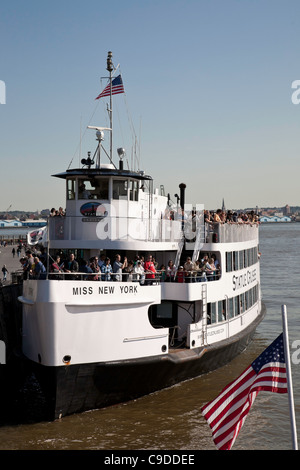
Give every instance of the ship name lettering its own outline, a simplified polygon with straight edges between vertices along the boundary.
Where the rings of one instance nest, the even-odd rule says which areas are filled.
[[[120,286],[120,290],[121,294],[124,293],[138,293],[137,285],[132,285],[128,286],[126,285],[124,286]]]
[[[252,283],[256,280],[256,269],[252,269],[254,270],[249,270],[243,274],[242,274],[238,276],[233,275],[233,291],[234,291],[241,288],[246,286]]]
[[[94,291],[92,286],[85,286],[81,287],[73,287],[72,290],[73,295],[90,295],[94,294]],[[122,294],[137,294],[138,292],[138,286],[136,285],[126,285],[122,286],[119,286],[119,293]],[[107,285],[102,285],[98,287],[98,293],[99,295],[103,294],[105,295],[114,294],[115,292],[115,286]]]
[[[89,295],[93,294],[93,289],[92,287],[88,287],[84,286],[85,287],[73,287],[73,295],[85,295],[89,294]]]
[[[99,294],[113,294],[114,292],[115,287],[113,286],[99,286]]]

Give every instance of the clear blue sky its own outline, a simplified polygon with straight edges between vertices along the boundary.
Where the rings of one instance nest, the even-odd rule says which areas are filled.
[[[296,0],[126,0],[80,0],[2,0],[0,6],[0,79],[6,83],[6,104],[0,104],[0,154],[1,188],[0,209],[38,210],[64,205],[65,194],[63,182],[50,175],[66,170],[71,160],[78,166],[80,131],[88,125],[104,125],[104,104],[95,102],[95,98],[107,83],[99,79],[106,75],[106,52],[112,51],[115,65],[120,64],[126,95],[119,95],[114,99],[115,147],[126,146],[127,156],[131,158],[131,142],[127,146],[129,112],[140,140],[141,168],[153,176],[156,187],[163,185],[173,198],[181,181],[187,184],[187,202],[204,204],[209,209],[218,209],[224,197],[227,208],[300,205],[299,179],[300,171],[300,106],[292,103],[292,82],[300,78],[299,46],[300,42],[300,2]],[[95,148],[95,135],[89,130],[82,142],[82,153]],[[116,131],[124,97],[127,104],[124,127]]]

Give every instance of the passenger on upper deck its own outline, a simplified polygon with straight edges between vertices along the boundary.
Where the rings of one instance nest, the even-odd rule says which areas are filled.
[[[216,222],[222,223],[221,217],[222,211],[223,210],[219,209],[215,212],[213,221]]]
[[[204,210],[204,222],[210,225],[214,224],[213,223],[213,222],[210,212],[208,210]]]

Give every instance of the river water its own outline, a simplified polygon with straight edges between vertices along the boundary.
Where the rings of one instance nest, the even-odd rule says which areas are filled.
[[[260,232],[261,270],[262,295],[267,308],[267,315],[256,331],[254,340],[248,349],[228,365],[212,373],[126,404],[66,417],[61,420],[28,424],[7,425],[0,427],[0,450],[7,450],[124,450],[194,451],[215,449],[210,429],[201,414],[201,406],[218,395],[224,386],[237,377],[282,331],[281,307],[284,303],[287,307],[291,355],[297,351],[292,342],[300,340],[299,301],[300,266],[298,255],[300,248],[300,224],[262,224]],[[292,446],[289,415],[288,396],[265,392],[259,392],[232,450],[290,450]],[[300,365],[292,362],[292,375],[293,379],[296,419],[300,424]]]

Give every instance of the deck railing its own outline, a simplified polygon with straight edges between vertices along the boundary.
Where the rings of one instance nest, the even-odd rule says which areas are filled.
[[[107,240],[105,239],[116,240],[170,241],[179,242],[182,238],[182,228],[181,221],[160,218],[151,220],[147,219],[121,217],[89,217],[67,216],[63,217],[49,217],[49,240]],[[258,224],[238,223],[217,223],[205,224],[205,231],[203,225],[197,226],[189,222],[185,222],[184,230],[185,238],[191,242],[196,239],[198,229],[205,235],[203,240],[207,243],[219,243],[242,242],[257,239],[258,235]]]

